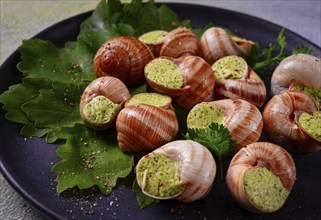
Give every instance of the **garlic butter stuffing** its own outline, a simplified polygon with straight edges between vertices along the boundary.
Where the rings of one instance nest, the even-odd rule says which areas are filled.
[[[266,99],[266,88],[264,83],[254,70],[248,65],[246,59],[254,43],[246,39],[232,36],[222,28],[211,28],[204,32],[199,43],[195,34],[187,28],[177,28],[171,31],[156,30],[144,34],[137,39],[130,37],[114,37],[103,44],[97,52],[94,61],[94,70],[97,77],[116,77],[124,83],[120,86],[147,83],[152,92],[137,94],[130,98],[126,91],[121,104],[116,104],[105,95],[95,97],[92,102],[82,109],[83,118],[91,118],[92,124],[105,118],[100,114],[117,115],[116,124],[117,138],[121,151],[137,153],[148,153],[139,160],[135,169],[138,184],[144,194],[157,199],[177,199],[184,202],[191,202],[205,197],[211,190],[216,173],[216,164],[211,152],[217,156],[221,165],[221,174],[223,178],[222,156],[235,154],[226,177],[227,184],[233,196],[242,207],[253,212],[274,212],[283,206],[293,186],[296,174],[294,163],[290,155],[281,147],[271,143],[258,142],[263,130],[263,125],[268,138],[273,142],[287,146],[288,141],[278,137],[280,133],[272,127],[276,124],[289,119],[288,113],[273,115],[277,108],[269,102],[262,115],[258,108],[263,106]],[[293,113],[298,116],[295,121],[311,141],[309,143],[320,141],[320,132],[316,132],[321,117],[312,101],[307,97],[310,112],[299,108]],[[185,136],[187,140],[175,140],[179,128],[178,120],[171,102],[188,111],[186,122],[188,131]],[[304,89],[298,81],[288,86],[294,89],[308,91],[318,102],[319,85],[303,83]],[[272,91],[283,89],[282,72],[286,71],[281,62],[272,79]],[[315,152],[319,150],[317,143],[308,149],[299,151]],[[294,92],[279,95],[291,96]],[[276,95],[271,101],[280,99]],[[98,115],[93,117],[95,109]],[[109,111],[106,106],[112,106]],[[283,176],[284,171],[288,176]],[[297,102],[290,106],[301,103]],[[240,160],[244,157],[245,161]]]

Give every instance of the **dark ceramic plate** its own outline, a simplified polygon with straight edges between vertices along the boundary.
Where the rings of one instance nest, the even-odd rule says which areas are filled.
[[[76,191],[67,193],[58,197],[55,190],[56,185],[55,176],[51,171],[52,165],[60,160],[55,151],[58,145],[47,145],[44,139],[32,138],[27,140],[19,134],[21,126],[7,121],[4,117],[5,112],[1,109],[0,124],[1,142],[0,163],[1,171],[9,183],[25,198],[48,217],[55,219],[108,219],[112,218],[123,219],[289,219],[321,219],[320,197],[321,193],[321,177],[320,173],[321,161],[321,152],[302,156],[294,156],[297,169],[297,180],[286,204],[277,213],[260,215],[250,213],[238,207],[232,200],[225,183],[216,178],[213,189],[206,199],[188,204],[183,204],[176,201],[164,201],[142,210],[138,206],[135,195],[131,190],[131,181],[122,181],[109,197],[105,197],[97,191],[83,192]],[[260,46],[267,46],[270,42],[274,43],[281,27],[257,18],[235,12],[214,8],[184,4],[168,4],[177,13],[181,19],[190,19],[195,26],[202,27],[209,22],[228,28],[243,37],[260,42]],[[75,40],[78,33],[80,23],[92,13],[84,13],[61,22],[36,35],[35,37],[49,40],[62,47],[65,42]],[[21,75],[15,67],[20,60],[20,54],[16,51],[5,61],[0,70],[0,93],[4,92],[8,87],[21,81]],[[320,56],[320,48],[292,32],[285,30],[289,50],[299,45],[314,46],[314,54]],[[268,88],[269,90],[269,79],[265,79]],[[229,161],[225,160],[225,167]]]

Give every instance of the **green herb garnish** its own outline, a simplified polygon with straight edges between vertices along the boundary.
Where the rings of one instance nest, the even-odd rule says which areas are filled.
[[[223,166],[222,157],[234,154],[236,149],[236,141],[232,139],[231,135],[228,129],[222,125],[217,123],[213,123],[207,128],[197,129],[189,128],[185,137],[187,139],[195,141],[205,146],[206,147],[213,153],[218,157],[220,165],[221,174],[221,178],[223,181]]]
[[[263,49],[260,55],[260,47],[258,42],[256,42],[248,56],[247,60],[248,64],[252,67],[252,69],[262,75],[266,69],[272,65],[280,63],[283,59],[290,55],[285,52],[286,45],[287,45],[285,36],[284,35],[284,29],[282,29],[279,33],[277,39],[277,44],[274,44],[270,43],[268,47]],[[311,54],[313,49],[312,47],[300,46],[294,49],[293,48],[292,54],[296,54],[300,53]]]
[[[263,49],[261,55],[259,55],[260,51],[259,43],[257,41],[256,43],[252,48],[247,60],[252,69],[258,72],[262,72],[265,70],[272,64],[278,63],[284,59],[287,55],[284,50],[285,50],[286,43],[284,33],[284,29],[282,29],[278,35],[277,40],[277,45],[271,43],[270,42],[269,47]],[[277,52],[277,56],[273,54]]]

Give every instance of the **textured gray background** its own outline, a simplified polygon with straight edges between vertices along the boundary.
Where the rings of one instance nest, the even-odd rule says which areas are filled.
[[[90,1],[86,0],[78,1],[66,1],[58,0],[36,1],[30,0],[26,1],[8,0],[1,0],[0,3],[0,64],[21,44],[21,39],[27,39],[49,26],[61,20],[82,12],[90,10],[95,8],[99,1],[95,0]],[[277,0],[260,0],[218,1],[214,0],[200,1],[193,0],[159,1],[155,2],[183,2],[194,3],[223,8],[248,14],[267,20],[291,30],[308,39],[319,46],[321,46],[321,0],[285,0],[281,1]],[[12,188],[0,174],[0,220],[13,219],[45,219],[42,215],[18,194]]]

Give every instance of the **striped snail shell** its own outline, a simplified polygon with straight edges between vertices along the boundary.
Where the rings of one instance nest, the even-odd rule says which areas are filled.
[[[165,56],[177,58],[178,57],[186,55],[197,55],[198,53],[198,39],[196,35],[189,29],[180,27],[173,30],[169,32],[165,35],[163,43],[159,53],[160,56]]]
[[[213,64],[217,60],[223,57],[230,55],[234,55],[239,56],[246,57],[250,50],[254,42],[240,38],[236,37],[231,37],[229,33],[225,30],[221,28],[217,27],[213,27],[206,30],[201,37],[200,42],[200,56],[204,58],[209,64]]]
[[[261,135],[263,128],[263,121],[262,116],[260,112],[257,107],[252,104],[251,103],[241,99],[223,99],[225,100],[220,100],[209,102],[204,102],[221,110],[224,115],[224,119],[222,123],[230,132],[231,136],[237,143],[237,150],[238,150],[247,145],[254,142],[258,141]],[[199,105],[203,104],[202,102],[194,107],[191,111]]]
[[[247,63],[242,57],[236,56],[226,56],[216,61],[212,66],[214,71],[215,77],[217,77],[222,74],[227,74],[231,75],[236,74],[239,76],[223,79],[216,79],[216,82],[214,95],[216,99],[237,98],[243,99],[250,102],[259,108],[263,105],[266,99],[266,88],[264,83],[254,70],[250,68]]]
[[[301,85],[314,88],[321,89],[321,58],[306,54],[295,54],[297,55],[292,55],[282,60],[273,73],[271,80],[271,92],[273,96],[283,91],[288,90],[291,85]]]
[[[179,77],[182,81],[182,85],[177,88],[173,88],[169,86],[162,84],[152,80],[149,76],[148,69],[149,63],[145,68],[145,74],[147,82],[154,90],[160,93],[166,94],[173,97],[173,101],[181,107],[188,110],[198,103],[204,101],[212,101],[214,97],[214,91],[215,79],[213,71],[211,67],[205,60],[200,57],[196,56],[184,56],[177,58],[161,57],[154,60],[151,63],[158,59],[167,60],[171,61],[176,67]],[[154,74],[159,74],[164,75],[162,72]],[[169,74],[171,78],[174,74]]]
[[[263,105],[266,99],[266,88],[264,83],[258,75],[251,69],[249,69],[248,73],[240,79],[227,79],[223,81],[216,84],[214,90],[214,94],[215,98],[219,99],[234,98],[240,98],[250,102],[259,108]]]
[[[212,188],[215,176],[216,176],[216,164],[212,155],[208,149],[202,145],[196,142],[188,140],[178,140],[176,141],[170,142],[162,146],[150,153],[144,156],[138,163],[136,167],[136,173],[138,185],[142,188],[143,193],[154,198],[161,199],[173,199],[175,198],[183,202],[192,202],[204,198]],[[151,181],[156,182],[155,184],[156,192],[161,192],[161,188],[167,183],[161,182],[168,180],[169,176],[167,172],[175,168],[177,178],[181,185],[180,190],[176,191],[168,195],[154,195],[148,192],[147,188]],[[144,167],[142,164],[154,156],[158,156],[160,155],[164,155],[168,157],[176,163],[178,163],[171,167],[167,167],[159,162],[158,163],[156,169],[149,166]],[[168,179],[157,178],[162,174]],[[156,170],[163,170],[164,173],[155,173]],[[168,186],[169,189],[176,187]],[[175,184],[172,180],[171,184]],[[139,175],[143,173],[144,175]]]
[[[106,76],[95,79],[86,87],[81,97],[80,104],[80,114],[85,123],[91,127],[98,130],[102,130],[110,127],[115,125],[116,118],[119,112],[124,105],[124,104],[130,97],[129,91],[122,81],[117,78],[109,76]]]
[[[141,41],[147,45],[151,50],[155,56],[156,57],[158,57],[160,53],[160,51],[164,41],[164,38],[168,32],[163,30],[156,30],[152,31],[145,33],[138,38]]]
[[[117,77],[127,85],[134,84],[139,84],[145,82],[144,71],[144,66],[150,61],[155,58],[149,47],[137,39],[132,37],[126,36],[118,36],[110,39],[103,44],[101,46],[97,52],[94,59],[94,71],[97,77],[99,77],[107,75]]]
[[[120,149],[126,152],[144,152],[153,150],[162,145],[174,139],[178,132],[179,127],[176,115],[171,103],[171,98],[167,96],[167,100],[166,103],[159,106],[152,105],[145,103],[141,103],[126,105],[136,96],[133,96],[126,104],[124,108],[120,111],[116,121],[117,138]]]
[[[254,213],[268,213],[277,211],[278,209],[282,207],[290,192],[296,180],[296,168],[293,160],[290,154],[284,149],[278,145],[267,142],[258,142],[247,145],[235,154],[229,166],[226,177],[226,183],[235,201],[242,207]]]
[[[316,152],[321,150],[321,141],[314,138],[307,134],[305,130],[299,125],[298,121],[298,117],[304,112],[311,114],[318,111],[316,104],[310,96],[302,92],[296,91],[284,91],[279,94],[272,97],[265,107],[262,114],[264,123],[264,131],[269,141],[280,145],[284,147],[289,151],[293,153],[307,153]]]

